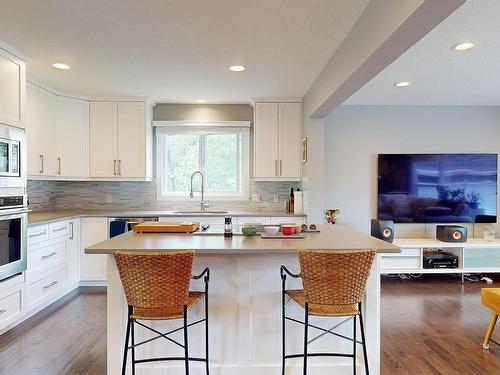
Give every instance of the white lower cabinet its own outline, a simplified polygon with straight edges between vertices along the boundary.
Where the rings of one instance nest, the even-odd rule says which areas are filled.
[[[33,280],[28,281],[26,288],[27,290],[27,307],[28,311],[36,308],[48,302],[55,297],[59,297],[57,294],[62,292],[67,288],[68,274],[67,266],[65,264],[58,267],[50,269],[44,272],[37,274],[37,277]]]
[[[0,293],[0,331],[4,328],[20,319],[25,313],[25,284],[23,283],[15,286]]]
[[[80,263],[80,281],[107,281],[107,255],[90,255],[84,253],[85,248],[102,241],[105,241],[108,237],[108,222],[107,218],[82,218],[80,224]]]
[[[69,285],[77,286],[80,280],[80,218],[76,218],[68,221],[68,234],[66,242],[68,258],[68,281]]]

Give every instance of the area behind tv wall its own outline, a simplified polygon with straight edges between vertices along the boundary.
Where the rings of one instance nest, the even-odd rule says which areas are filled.
[[[341,106],[325,120],[325,150],[327,163],[325,163],[325,206],[330,207],[337,207],[341,209],[341,220],[365,232],[369,232],[370,219],[377,216],[377,154],[382,153],[500,153],[500,107],[476,106]],[[397,224],[396,229],[396,237],[433,237],[435,233],[435,224]],[[468,224],[470,237],[475,230],[477,236],[482,236],[482,225],[477,224],[474,228]],[[500,231],[500,225],[496,224],[496,230]]]

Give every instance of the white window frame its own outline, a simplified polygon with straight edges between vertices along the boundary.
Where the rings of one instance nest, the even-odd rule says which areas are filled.
[[[161,135],[176,134],[197,134],[201,135],[205,132],[228,134],[232,131],[240,132],[241,129],[242,137],[242,147],[241,151],[242,163],[242,167],[241,174],[243,191],[238,193],[226,192],[205,192],[205,200],[222,201],[247,201],[250,199],[249,195],[250,173],[250,121],[213,121],[205,122],[183,121],[154,121],[153,125],[156,129],[156,164],[157,198],[158,201],[197,201],[201,199],[201,193],[196,193],[193,199],[190,198],[189,191],[183,192],[165,192],[163,184],[164,180],[165,163],[164,152],[164,137]],[[198,179],[201,177],[197,176],[194,178]]]

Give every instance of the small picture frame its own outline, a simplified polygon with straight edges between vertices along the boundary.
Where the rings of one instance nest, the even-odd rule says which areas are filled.
[[[302,163],[306,163],[307,162],[308,154],[308,142],[307,137],[304,137],[302,140]]]

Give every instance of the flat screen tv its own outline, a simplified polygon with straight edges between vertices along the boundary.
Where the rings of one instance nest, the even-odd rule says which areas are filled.
[[[497,154],[378,154],[378,220],[392,220],[396,223],[495,223],[497,214]]]

